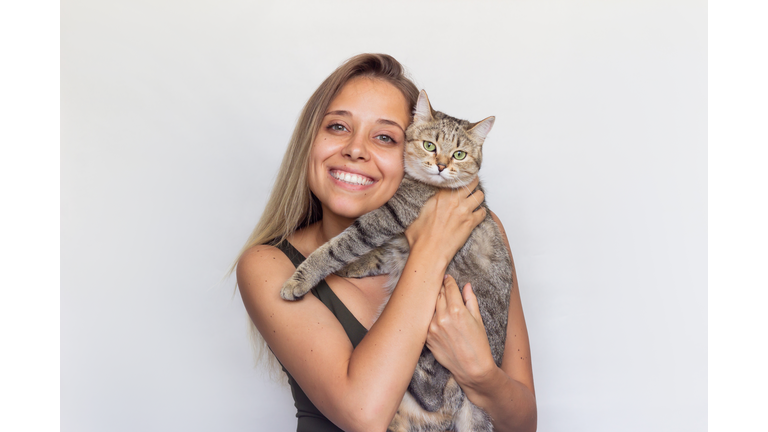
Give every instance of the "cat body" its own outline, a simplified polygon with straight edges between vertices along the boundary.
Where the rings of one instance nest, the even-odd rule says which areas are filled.
[[[381,207],[358,218],[349,228],[320,247],[307,258],[283,286],[281,296],[287,300],[297,300],[332,272],[344,277],[362,277],[388,273],[389,279],[386,288],[391,295],[408,258],[409,246],[404,234],[407,227],[417,218],[424,203],[442,188],[452,188],[457,193],[471,194],[467,186],[477,175],[482,159],[481,146],[494,121],[493,116],[474,124],[432,110],[425,92],[421,91],[414,113],[414,122],[407,128],[404,160],[405,176],[394,196]],[[492,354],[497,366],[501,365],[505,343],[510,289],[512,284],[512,264],[500,231],[483,201],[487,216],[474,230],[448,266],[447,273],[455,278],[459,288],[471,282],[486,330]],[[388,430],[393,432],[470,431],[492,431],[492,424],[488,415],[469,401],[449,371],[437,362],[426,346],[422,352],[408,390]]]

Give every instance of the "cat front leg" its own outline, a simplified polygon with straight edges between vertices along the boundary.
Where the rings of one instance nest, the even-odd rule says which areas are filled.
[[[384,245],[362,256],[358,259],[336,273],[338,275],[344,277],[359,278],[386,274],[390,275],[392,279],[386,286],[388,292],[391,292],[398,281],[409,255],[410,249],[405,235],[400,234],[387,241]]]
[[[362,256],[358,259],[335,273],[336,275],[348,278],[360,278],[385,274],[384,267],[386,263],[385,256],[385,252],[382,248],[378,248]]]

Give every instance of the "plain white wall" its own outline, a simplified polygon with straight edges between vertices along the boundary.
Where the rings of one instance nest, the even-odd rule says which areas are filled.
[[[497,121],[486,143],[482,173],[489,203],[505,225],[514,254],[531,341],[541,431],[704,431],[707,417],[706,177],[707,79],[707,10],[705,1],[337,1],[66,1],[62,3],[61,34],[61,427],[63,431],[295,431],[295,412],[289,390],[269,382],[252,364],[245,313],[232,280],[220,281],[259,217],[299,111],[316,86],[345,59],[360,52],[388,52],[406,65],[418,86],[427,89],[435,108],[473,121],[495,114]]]

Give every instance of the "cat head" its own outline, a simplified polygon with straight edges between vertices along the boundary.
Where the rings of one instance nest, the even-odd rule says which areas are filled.
[[[441,112],[432,110],[426,93],[423,89],[419,95],[415,109],[413,121],[406,131],[406,140],[404,156],[405,172],[411,177],[428,184],[443,188],[459,188],[467,185],[476,177],[482,163],[482,145],[495,120],[493,116],[476,123],[451,117]]]

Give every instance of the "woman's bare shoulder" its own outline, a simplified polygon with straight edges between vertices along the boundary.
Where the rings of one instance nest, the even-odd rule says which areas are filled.
[[[296,269],[288,257],[277,247],[269,245],[255,245],[244,252],[238,261],[236,272],[238,287],[243,295],[247,293],[253,296],[261,296],[267,294],[264,290],[277,293],[282,283],[290,277]]]
[[[249,269],[255,266],[264,266],[268,265],[272,266],[276,265],[282,267],[293,267],[293,265],[286,255],[278,248],[274,246],[266,244],[262,244],[258,245],[255,245],[244,251],[238,261],[238,269]]]
[[[237,274],[250,275],[254,273],[259,274],[287,274],[286,279],[295,271],[295,267],[291,261],[282,250],[275,246],[267,244],[255,245],[245,250],[239,258],[237,266]]]

